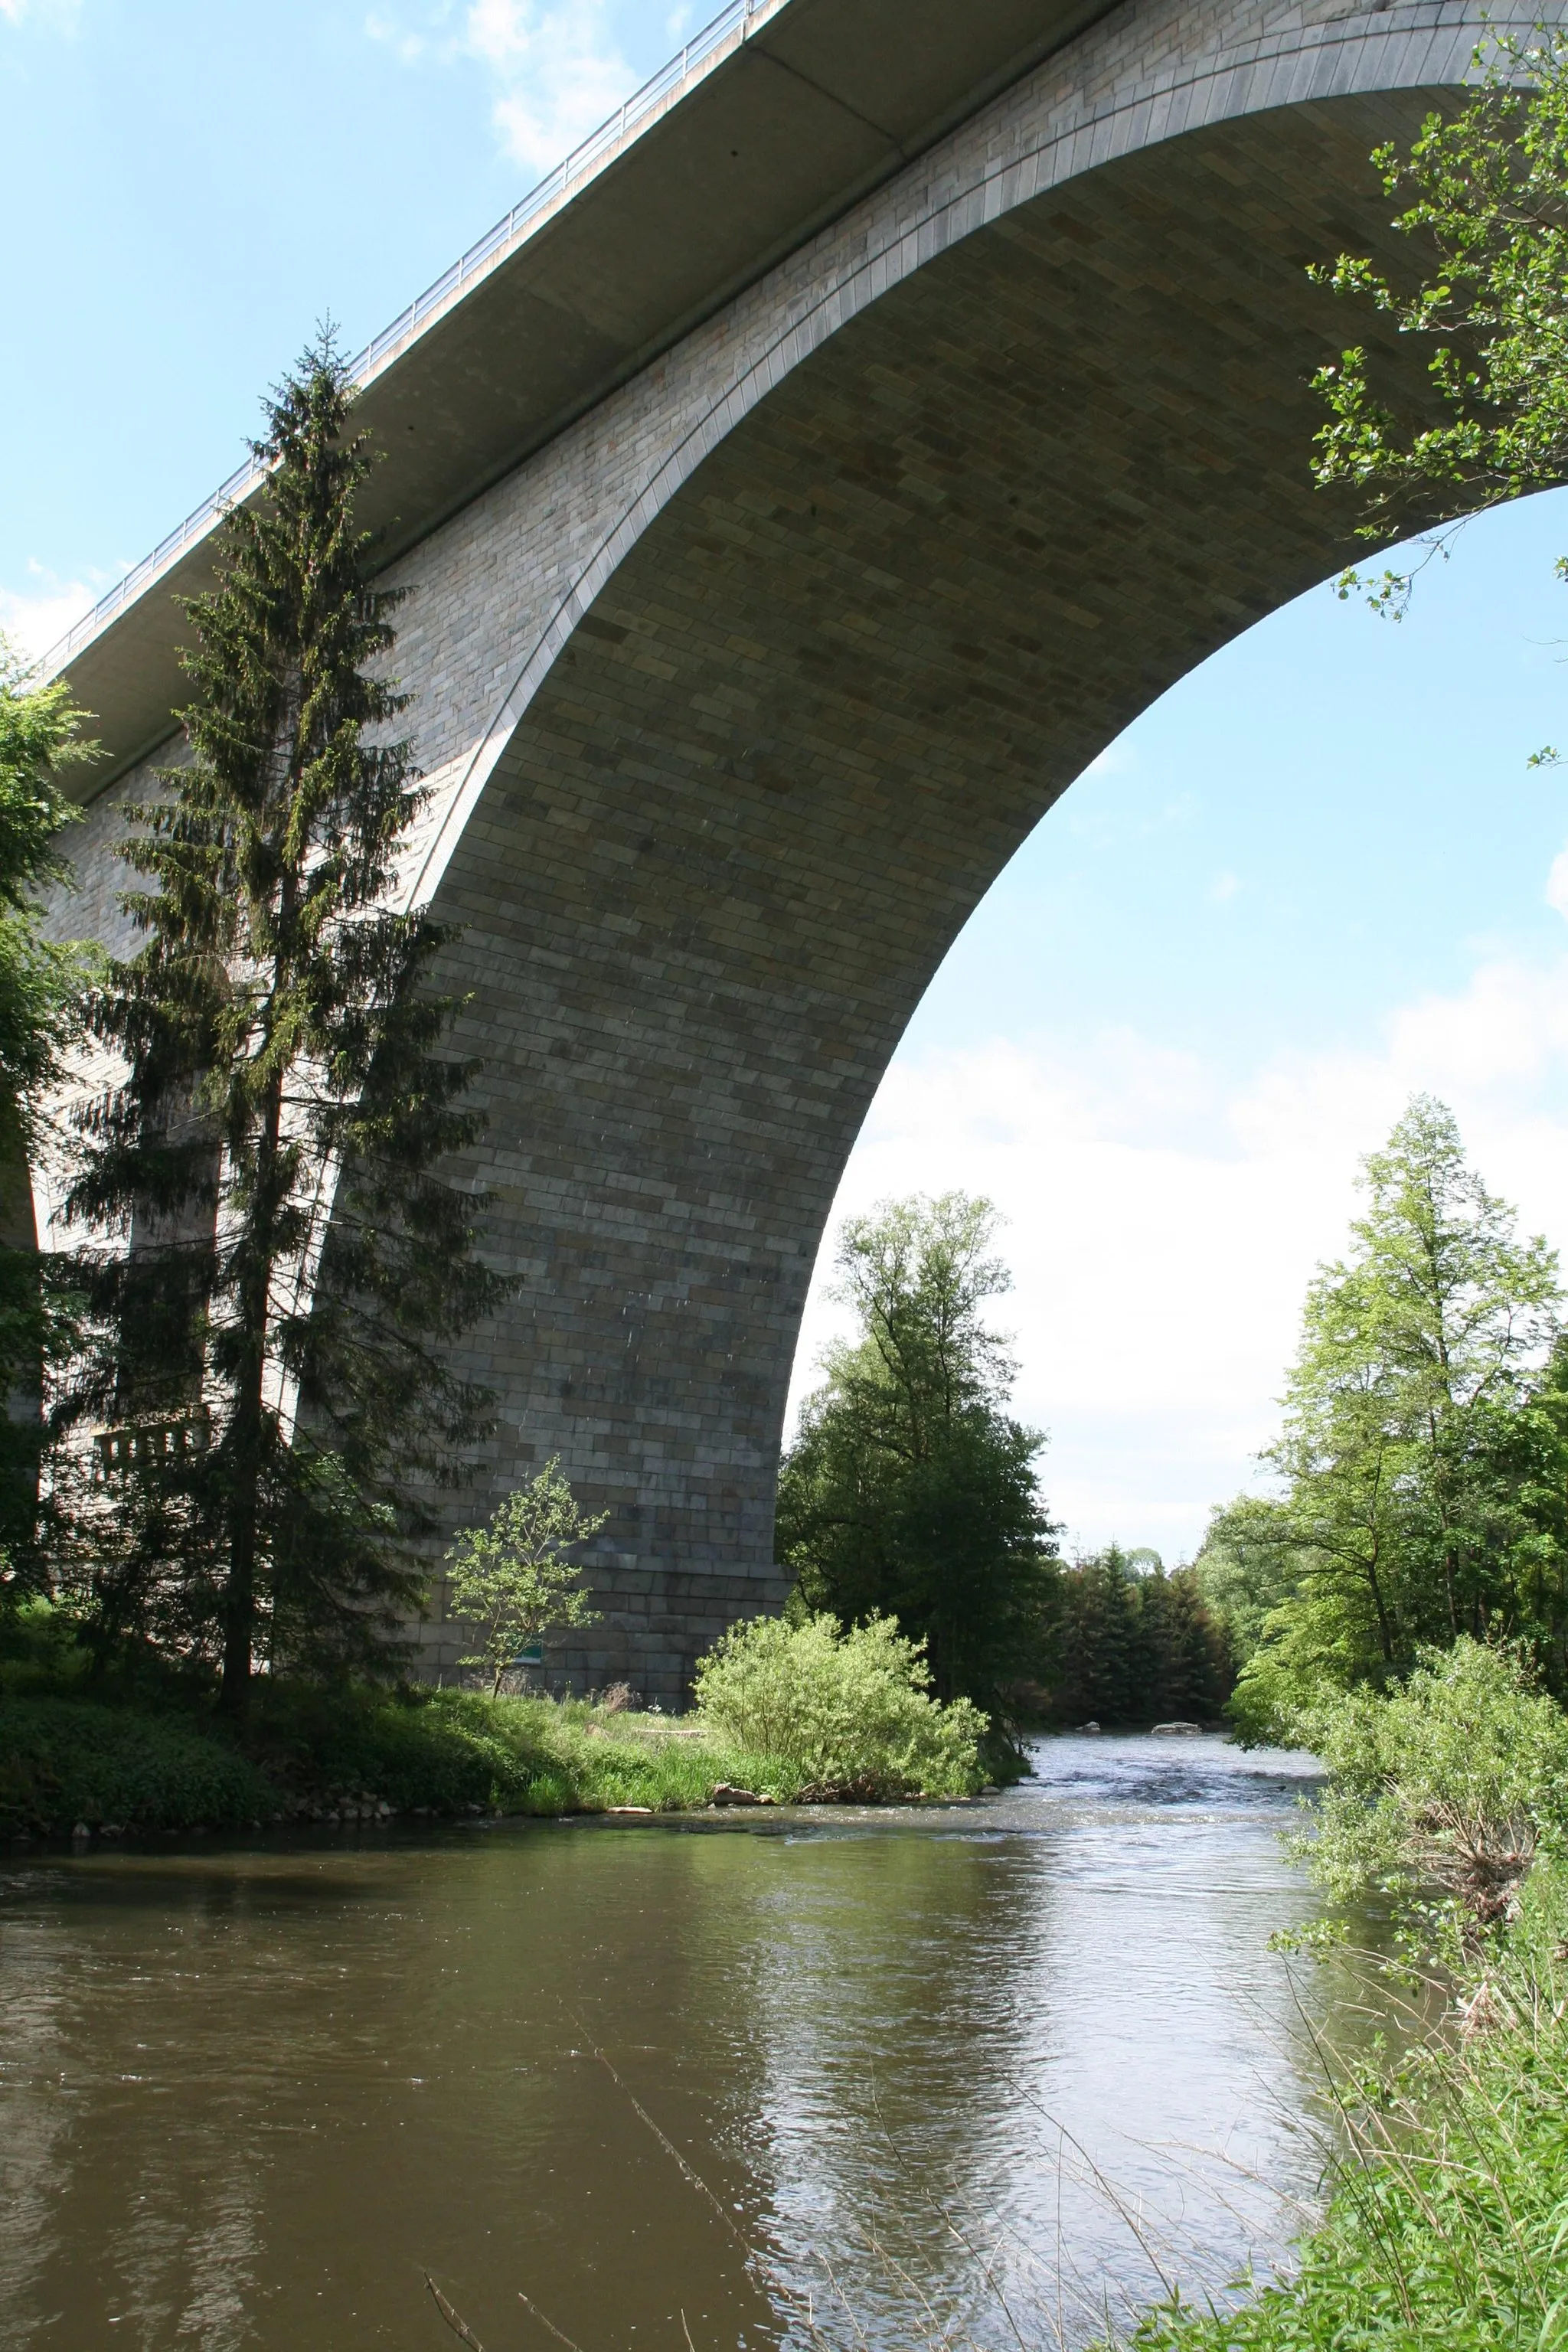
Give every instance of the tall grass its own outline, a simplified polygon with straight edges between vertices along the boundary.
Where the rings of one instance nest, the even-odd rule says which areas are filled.
[[[1394,2074],[1350,2086],[1342,2114],[1347,2145],[1322,2222],[1303,2239],[1290,2277],[1248,2296],[1234,2311],[1194,2310],[1173,2301],[1147,2315],[1128,2339],[1141,2352],[1306,2352],[1306,2347],[1394,2352],[1440,2346],[1459,2352],[1568,2347],[1568,1868],[1541,1862],[1524,1886],[1518,1919],[1503,1939],[1494,1939],[1461,1985],[1442,2032]]]

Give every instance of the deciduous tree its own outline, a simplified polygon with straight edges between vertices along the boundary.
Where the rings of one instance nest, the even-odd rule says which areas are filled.
[[[446,1555],[451,1568],[447,1596],[455,1613],[474,1622],[480,1633],[480,1647],[461,1663],[482,1667],[492,1675],[492,1697],[520,1649],[538,1643],[551,1632],[586,1627],[599,1620],[582,1587],[582,1570],[565,1555],[604,1528],[609,1514],[588,1517],[582,1512],[559,1468],[559,1457],[552,1457],[532,1480],[505,1498],[485,1527],[465,1530]]]
[[[891,1203],[846,1224],[839,1248],[839,1297],[855,1311],[858,1337],[828,1353],[824,1384],[808,1402],[779,1483],[779,1549],[811,1608],[828,1609],[846,1625],[887,1613],[926,1644],[939,1696],[964,1696],[1004,1714],[1006,1689],[1038,1670],[1046,1630],[1054,1532],[1039,1497],[1034,1467],[1044,1440],[1005,1412],[1014,1372],[1005,1342],[984,1321],[985,1303],[1010,1286],[1006,1270],[991,1250],[998,1219],[989,1202],[957,1194]]]
[[[37,1252],[30,1171],[69,1039],[77,1027],[92,963],[88,950],[51,943],[42,932],[43,890],[70,882],[61,836],[79,814],[62,787],[71,767],[92,758],[93,747],[82,740],[82,719],[63,682],[43,688],[30,686],[24,669],[0,639],[0,1550],[6,1556],[9,1593],[33,1589],[43,1574],[37,1538],[37,1465],[43,1441],[42,1387],[46,1369],[68,1345],[69,1319],[47,1284]]]
[[[1397,280],[1363,257],[1345,255],[1313,273],[1344,297],[1366,301],[1429,349],[1428,373],[1437,417],[1404,411],[1380,383],[1363,346],[1349,348],[1314,380],[1330,415],[1318,436],[1320,483],[1352,485],[1364,495],[1363,537],[1376,542],[1436,526],[1429,547],[1445,544],[1451,520],[1568,479],[1568,32],[1542,27],[1530,41],[1498,34],[1477,53],[1486,79],[1452,119],[1433,112],[1405,155],[1390,142],[1373,152],[1388,195],[1401,205],[1394,225],[1411,239],[1411,269]],[[1379,606],[1396,614],[1405,607],[1413,573],[1389,571],[1370,583],[1352,570],[1341,581],[1342,594],[1365,585]]]
[[[1564,1464],[1551,1374],[1560,1299],[1556,1256],[1542,1239],[1518,1240],[1512,1213],[1468,1165],[1451,1113],[1429,1097],[1415,1097],[1382,1150],[1363,1163],[1368,1212],[1352,1224],[1352,1252],[1320,1271],[1308,1292],[1300,1352],[1288,1379],[1282,1434],[1262,1457],[1280,1479],[1280,1494],[1236,1505],[1210,1535],[1232,1558],[1274,1559],[1272,1606],[1237,1697],[1261,1727],[1303,1702],[1318,1683],[1381,1685],[1408,1673],[1419,1645],[1506,1635],[1553,1649],[1563,1641],[1560,1505]]]

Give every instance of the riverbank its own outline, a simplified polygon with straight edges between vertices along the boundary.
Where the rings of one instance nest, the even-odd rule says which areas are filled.
[[[1321,2224],[1303,2239],[1288,2278],[1224,2315],[1168,2305],[1146,2316],[1131,2338],[1139,2352],[1296,2352],[1303,2347],[1564,2347],[1568,2331],[1568,1868],[1541,1864],[1525,1885],[1519,1921],[1461,1986],[1442,2039],[1418,2054],[1394,2081],[1362,2084],[1344,2118],[1351,2143]]]
[[[966,1700],[934,1700],[921,1649],[880,1618],[845,1631],[827,1617],[755,1621],[731,1630],[696,1664],[694,1714],[681,1720],[635,1707],[624,1685],[592,1699],[495,1696],[416,1685],[316,1685],[263,1674],[252,1683],[242,1725],[224,1714],[212,1672],[136,1643],[96,1652],[67,1612],[40,1603],[0,1622],[0,1836],[171,1832],[429,1816],[681,1811],[709,1806],[968,1796],[1025,1765],[1010,1739],[991,1738],[986,1717]]]
[[[780,1759],[757,1756],[669,1718],[582,1702],[431,1690],[328,1692],[278,1686],[258,1691],[253,1721],[241,1739],[206,1709],[45,1693],[0,1697],[0,1836],[32,1836],[237,1829],[270,1822],[375,1820],[486,1813],[553,1815],[637,1808],[658,1813],[700,1808],[735,1790],[783,1802],[801,1798],[805,1777]]]

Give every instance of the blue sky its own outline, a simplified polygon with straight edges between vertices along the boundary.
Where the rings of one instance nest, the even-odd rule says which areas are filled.
[[[903,1044],[845,1181],[844,1206],[919,1184],[988,1190],[1007,1215],[1023,1412],[1050,1432],[1046,1484],[1073,1538],[1189,1549],[1266,1437],[1307,1274],[1342,1242],[1358,1154],[1377,1142],[1415,1085],[1451,1100],[1484,1172],[1554,1240],[1568,1243],[1568,772],[1530,772],[1529,751],[1568,734],[1568,595],[1552,569],[1568,545],[1568,495],[1489,517],[1424,577],[1410,619],[1394,628],[1322,590],[1285,609],[1165,697],[1075,787],[1012,865],[954,949]],[[37,650],[233,468],[258,397],[330,310],[353,349],[384,323],[710,13],[627,0],[458,0],[339,6],[334,0],[0,0],[0,207],[10,225],[12,363],[0,373],[0,628]],[[820,1289],[809,1315],[800,1377],[834,1322]]]

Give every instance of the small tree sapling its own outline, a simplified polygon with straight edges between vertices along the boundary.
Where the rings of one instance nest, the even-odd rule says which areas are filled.
[[[546,1633],[584,1627],[600,1621],[581,1584],[581,1569],[563,1556],[569,1549],[591,1538],[606,1523],[608,1513],[585,1517],[559,1468],[559,1457],[552,1457],[532,1480],[506,1497],[484,1527],[464,1530],[446,1555],[452,1567],[447,1593],[454,1611],[479,1628],[480,1647],[460,1663],[487,1669],[492,1675],[491,1696],[499,1695],[502,1677],[521,1648],[539,1643]]]

